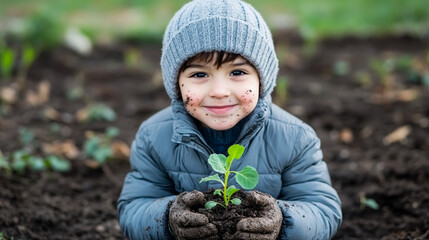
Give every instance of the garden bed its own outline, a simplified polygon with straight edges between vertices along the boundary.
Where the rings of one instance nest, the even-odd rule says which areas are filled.
[[[341,197],[344,217],[342,226],[334,239],[429,239],[429,89],[423,81],[425,72],[429,72],[428,41],[408,37],[388,37],[373,39],[346,38],[329,40],[322,43],[315,54],[307,54],[301,39],[280,36],[276,38],[281,65],[279,89],[287,90],[287,96],[275,91],[274,101],[312,126],[321,139],[325,158],[331,174],[333,184]],[[163,88],[159,65],[161,46],[123,43],[111,46],[97,46],[91,55],[83,57],[61,47],[42,53],[28,71],[25,86],[0,122],[0,148],[5,156],[21,148],[19,130],[21,126],[33,132],[40,146],[35,146],[37,154],[44,154],[41,146],[56,141],[71,141],[79,151],[70,162],[72,167],[69,172],[28,172],[0,175],[0,230],[6,238],[23,239],[121,239],[122,235],[117,222],[116,201],[120,193],[121,183],[130,167],[127,161],[117,159],[103,167],[89,165],[83,150],[88,131],[103,132],[110,126],[116,126],[120,131],[116,139],[130,146],[140,122],[171,103]],[[78,112],[92,102],[102,103],[112,108],[118,116],[112,121],[80,122]],[[50,91],[47,100],[32,104],[26,94],[28,90],[38,91],[40,83],[48,82]],[[69,98],[72,89],[82,89],[85,97]],[[137,50],[137,65],[125,59]],[[1,88],[14,87],[12,82],[0,81]],[[60,115],[46,115],[46,109],[54,111]]]

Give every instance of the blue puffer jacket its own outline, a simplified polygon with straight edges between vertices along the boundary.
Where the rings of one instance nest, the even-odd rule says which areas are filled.
[[[259,182],[255,189],[269,194],[276,198],[283,214],[284,218],[280,235],[281,239],[297,239],[301,240],[330,239],[340,226],[342,217],[340,201],[336,191],[332,188],[327,167],[323,160],[319,140],[312,128],[272,103],[270,99],[260,100],[236,142],[245,147],[245,152],[239,160],[233,162],[232,170],[239,170],[248,165],[255,167],[259,174]],[[171,107],[166,108],[145,121],[141,126],[132,145],[131,156],[131,172],[126,176],[118,204],[119,223],[123,232],[129,239],[174,239],[168,229],[168,220],[169,202],[175,199],[176,195],[184,191],[200,190],[204,191],[210,188],[220,188],[220,183],[209,182],[199,184],[201,178],[215,174],[207,160],[212,151],[207,145],[180,101],[174,101]],[[230,183],[238,186],[233,179]]]

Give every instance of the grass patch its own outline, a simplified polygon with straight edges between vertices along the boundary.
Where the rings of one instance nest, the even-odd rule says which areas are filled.
[[[127,1],[119,0],[102,0],[88,1],[84,0],[58,1],[40,0],[36,1],[24,0],[1,0],[0,5],[0,32],[21,32],[35,31],[34,22],[43,20],[51,24],[51,29],[56,32],[37,34],[42,41],[55,42],[60,32],[69,26],[78,27],[95,40],[105,41],[120,38],[128,38],[155,41],[160,41],[164,30],[172,15],[188,0],[147,0],[143,1],[131,0]],[[256,0],[247,0],[258,9],[275,32],[280,28],[289,26],[292,22],[305,39],[318,40],[326,37],[350,35],[368,36],[372,35],[406,33],[417,35],[426,35],[429,28],[429,8],[427,8],[427,0],[415,0],[411,1],[395,0],[360,0],[356,1],[350,0],[339,1],[335,0],[307,0],[293,1],[273,0],[268,3]],[[40,35],[48,36],[41,39]],[[27,36],[34,37],[31,33]]]
[[[353,35],[367,36],[372,35],[391,34],[406,33],[416,35],[428,34],[429,25],[429,10],[426,0],[415,0],[411,1],[395,0],[380,0],[376,1],[370,0],[361,0],[357,1],[349,0],[342,1],[328,0],[303,0],[299,1],[284,1],[283,6],[291,12],[297,18],[299,31],[306,38],[320,38],[336,36]]]

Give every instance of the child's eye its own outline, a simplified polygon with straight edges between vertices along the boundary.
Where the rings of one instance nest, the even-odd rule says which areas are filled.
[[[244,71],[239,70],[235,70],[231,72],[230,75],[231,76],[238,76],[246,74]]]
[[[201,72],[198,72],[193,74],[189,77],[196,78],[204,78],[209,76],[205,73]]]

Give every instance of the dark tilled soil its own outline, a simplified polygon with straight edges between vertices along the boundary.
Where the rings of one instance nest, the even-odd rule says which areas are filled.
[[[414,65],[423,72],[428,71],[429,65],[426,54],[429,47],[427,40],[404,37],[388,37],[373,39],[346,38],[329,40],[321,44],[315,54],[307,54],[308,48],[299,39],[280,34],[276,41],[281,61],[281,75],[289,79],[287,98],[275,92],[274,101],[312,126],[321,138],[323,151],[332,177],[332,183],[341,197],[344,217],[342,226],[334,239],[429,239],[429,88],[419,84],[407,82],[407,74],[401,73],[393,74],[393,84],[382,87],[382,83],[370,67],[372,59],[398,58],[403,55],[416,59]],[[85,130],[102,132],[109,126],[118,126],[121,131],[118,139],[130,144],[141,121],[160,109],[169,105],[170,101],[163,89],[159,65],[160,45],[117,44],[113,46],[97,46],[93,54],[86,57],[79,56],[63,48],[57,48],[41,54],[28,73],[26,88],[35,90],[40,82],[46,80],[51,83],[51,93],[48,102],[36,107],[27,106],[23,90],[8,114],[0,120],[0,150],[6,155],[20,148],[18,129],[21,125],[35,131],[36,138],[42,143],[71,139],[80,150],[85,140]],[[0,174],[0,230],[6,238],[23,239],[122,239],[117,221],[116,201],[121,189],[120,183],[129,169],[128,162],[117,160],[102,169],[91,169],[83,163],[84,157],[82,153],[72,163],[72,170],[67,173],[48,173]],[[119,117],[113,122],[78,123],[75,118],[76,112],[85,106],[87,101],[103,102],[113,108]],[[135,67],[124,64],[125,53],[130,49],[138,49],[144,66]],[[81,84],[88,97],[71,101],[65,97],[70,89]],[[50,106],[61,114],[61,118],[54,121],[42,117],[41,112]],[[348,61],[349,68],[345,75],[333,74],[332,67],[340,61]],[[363,206],[360,201],[364,198],[374,200],[379,204],[378,210]],[[54,122],[60,127],[59,133],[52,134],[49,130]],[[402,127],[402,132],[396,135],[395,139],[385,137]],[[10,86],[10,82],[0,81],[1,87]],[[402,90],[413,90],[412,96]]]
[[[226,239],[237,231],[236,226],[240,219],[247,217],[257,217],[258,208],[247,201],[245,193],[241,190],[233,194],[233,198],[237,198],[241,200],[241,205],[235,205],[231,203],[228,206],[228,210],[227,210],[221,206],[216,206],[210,210],[205,209],[203,205],[194,211],[200,213],[201,213],[207,216],[210,222],[216,226],[218,230],[219,239]],[[214,190],[213,189],[209,191],[204,192],[206,201],[213,201],[218,202],[224,204],[223,199],[221,196],[213,194]]]

